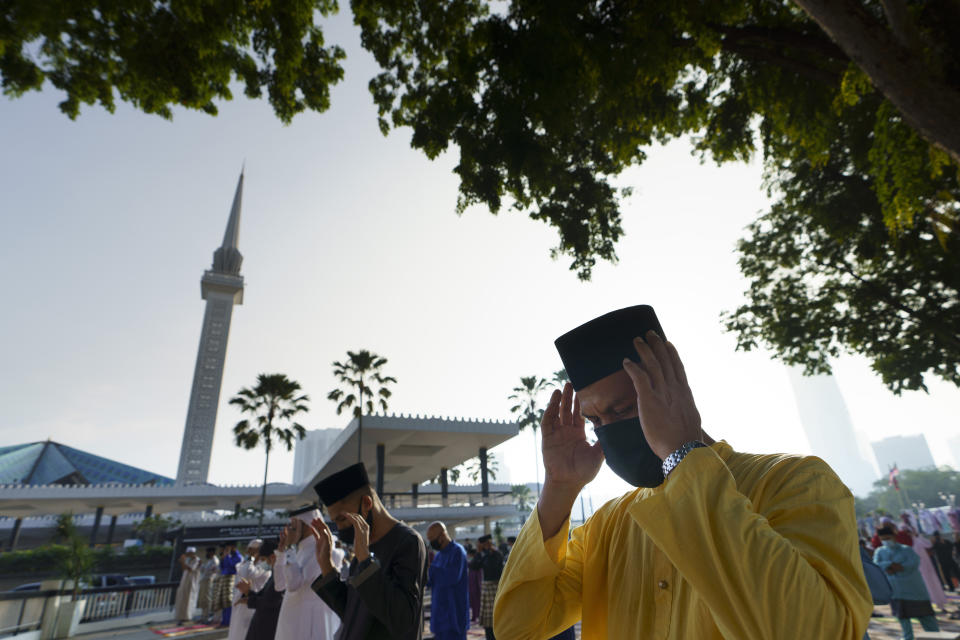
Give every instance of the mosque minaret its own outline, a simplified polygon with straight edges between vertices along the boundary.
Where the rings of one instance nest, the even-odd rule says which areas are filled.
[[[212,268],[204,272],[201,282],[201,292],[206,304],[176,479],[177,484],[207,483],[208,473],[231,319],[234,304],[242,304],[244,282],[240,272],[242,257],[238,247],[242,193],[244,176],[241,172],[222,244],[214,253]]]

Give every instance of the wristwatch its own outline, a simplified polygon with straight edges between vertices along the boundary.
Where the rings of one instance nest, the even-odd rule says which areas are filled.
[[[694,449],[708,446],[700,441],[692,441],[682,445],[679,449],[668,455],[662,464],[662,470],[665,478],[669,475],[671,471],[675,469],[688,453]]]

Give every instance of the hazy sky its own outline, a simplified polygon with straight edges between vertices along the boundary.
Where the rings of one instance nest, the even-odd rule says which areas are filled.
[[[651,150],[648,162],[622,177],[636,194],[623,204],[625,237],[618,247],[619,265],[600,264],[591,283],[581,283],[563,261],[548,258],[555,232],[517,212],[490,213],[478,207],[456,216],[455,151],[432,162],[408,146],[408,129],[381,136],[366,85],[376,68],[343,15],[330,23],[328,39],[348,49],[347,78],[333,90],[331,111],[298,116],[290,127],[281,125],[265,102],[242,98],[223,104],[218,118],[178,110],[173,123],[120,106],[115,114],[88,107],[74,123],[59,113],[53,90],[0,104],[0,267],[2,271],[0,445],[51,439],[170,476],[175,475],[203,310],[199,280],[222,236],[241,163],[247,162],[240,240],[246,288],[243,305],[234,309],[210,478],[216,483],[255,484],[261,480],[262,452],[241,452],[231,443],[230,428],[240,417],[225,401],[262,372],[282,372],[299,381],[312,398],[307,427],[343,427],[347,421],[324,396],[335,384],[329,364],[350,349],[369,348],[389,358],[387,372],[399,379],[390,408],[396,412],[507,419],[507,397],[521,375],[548,375],[561,366],[551,343],[557,335],[600,313],[630,304],[652,303],[685,363],[706,431],[742,450],[808,452],[785,369],[763,353],[736,353],[734,336],[723,331],[718,314],[739,304],[745,287],[732,250],[743,229],[766,205],[757,165],[702,166],[682,142]],[[957,388],[930,380],[931,392],[892,396],[861,358],[847,357],[837,363],[837,377],[855,426],[873,439],[901,433],[925,433],[938,464],[953,464],[944,442],[958,431]],[[527,434],[499,448],[512,482],[533,481],[533,442]],[[606,468],[590,490],[596,503],[626,487]],[[270,480],[290,481],[293,455],[275,455]]]

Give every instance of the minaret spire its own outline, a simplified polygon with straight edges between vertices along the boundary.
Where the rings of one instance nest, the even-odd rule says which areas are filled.
[[[222,245],[214,253],[212,268],[204,273],[201,282],[201,292],[206,304],[177,475],[177,484],[205,483],[207,479],[221,386],[233,305],[242,304],[244,281],[240,273],[242,258],[238,248],[240,217],[244,174],[242,170],[236,189]]]
[[[221,247],[214,252],[212,271],[225,274],[238,275],[243,260],[238,248],[244,174],[242,170],[238,181],[229,218]]]

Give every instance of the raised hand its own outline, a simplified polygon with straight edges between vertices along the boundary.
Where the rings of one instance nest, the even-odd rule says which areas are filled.
[[[237,590],[245,596],[249,594],[250,590],[251,583],[247,579],[241,578],[236,582],[236,586]]]
[[[646,438],[652,450],[659,458],[664,459],[684,444],[696,440],[703,440],[701,420],[688,384],[683,365],[673,344],[662,340],[653,330],[646,335],[646,342],[639,337],[634,339],[634,346],[641,359],[641,365],[624,358],[623,366],[632,381],[637,394],[638,414]]]
[[[590,444],[586,439],[585,423],[580,411],[579,401],[574,396],[572,384],[566,383],[562,392],[555,390],[541,419],[543,461],[545,470],[545,484],[573,489],[577,493],[596,476],[604,460],[603,453],[599,443]]]
[[[574,397],[572,384],[566,383],[562,392],[555,390],[541,420],[543,461],[545,470],[545,482],[537,508],[543,539],[547,540],[557,534],[569,515],[573,504],[582,488],[596,476],[604,460],[604,455],[599,443],[591,444],[587,441],[584,420],[580,412],[579,401]]]
[[[277,552],[281,552],[285,551],[290,535],[290,528],[287,524],[281,531],[278,536]]]
[[[315,518],[308,527],[310,534],[315,540],[315,553],[317,561],[323,575],[335,570],[332,555],[333,544],[332,539],[332,534],[322,518]]]
[[[360,514],[346,513],[343,515],[351,522],[354,529],[354,544],[353,542],[354,553],[359,563],[365,560],[369,557],[369,543],[370,527],[364,518]]]

